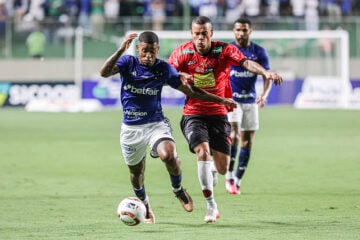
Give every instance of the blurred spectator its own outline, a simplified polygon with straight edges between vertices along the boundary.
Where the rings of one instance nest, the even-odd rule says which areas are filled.
[[[28,2],[28,8],[20,21],[18,30],[25,31],[32,31],[36,24],[39,22],[43,21],[45,17],[45,12],[44,8],[45,4],[45,0],[32,0]]]
[[[240,4],[240,15],[242,16],[246,16],[252,18],[259,16],[260,12],[260,0],[242,0]]]
[[[79,15],[80,7],[80,0],[64,0],[64,6],[66,9],[64,13],[65,14],[69,17],[71,23],[74,25],[77,21]]]
[[[40,29],[39,25],[37,25],[34,29],[29,35],[26,40],[26,44],[28,48],[28,53],[32,58],[41,59],[43,58],[45,49],[46,39],[45,35]]]
[[[86,35],[90,35],[92,30],[90,17],[91,15],[91,7],[92,3],[90,2],[93,0],[80,0],[79,10],[78,25],[79,26],[83,28]]]
[[[225,18],[227,23],[232,25],[234,21],[240,17],[240,10],[239,8],[241,0],[226,0],[226,7]]]
[[[298,30],[302,29],[302,27],[301,26],[304,19],[305,13],[305,8],[306,0],[290,0],[290,2],[292,9],[292,15],[294,18],[295,25],[295,29]]]
[[[4,34],[5,36],[6,26],[6,22],[8,15],[7,8],[6,10],[5,4],[5,0],[1,0],[0,3],[0,38],[3,38]]]
[[[104,0],[92,0],[91,16],[92,34],[94,37],[98,37],[103,33],[104,27]]]
[[[261,0],[260,7],[261,15],[268,17],[272,17],[279,16],[279,0]]]
[[[199,9],[202,2],[202,0],[188,0],[188,3],[190,7],[190,12],[191,16],[198,16],[199,14]]]
[[[6,22],[8,15],[7,8],[6,10],[5,4],[5,0],[1,0],[0,3],[0,55],[2,55],[5,47],[5,41],[6,26]]]
[[[118,18],[120,10],[120,7],[119,0],[106,0],[104,6],[104,15],[107,22],[109,22],[114,23]]]
[[[341,21],[342,15],[340,5],[338,4],[338,0],[320,0],[320,10],[323,14],[322,15],[328,16],[328,20],[333,24],[331,25],[337,26]]]
[[[166,19],[165,5],[165,1],[163,0],[147,0],[145,3],[144,17],[146,23],[152,23],[152,24],[151,28],[156,31],[160,31],[163,30],[163,26]],[[149,27],[150,26],[146,27],[149,28]]]
[[[351,15],[352,11],[352,9],[353,1],[351,0],[341,0],[340,7],[341,7],[341,11],[343,16],[347,16]]]
[[[199,15],[206,16],[209,18],[213,20],[214,19],[218,16],[217,1],[215,0],[203,0],[200,2],[199,9]]]
[[[292,14],[292,10],[290,2],[290,0],[279,0],[279,8],[280,16],[291,16]]]
[[[319,6],[318,0],[306,0],[305,19],[305,29],[308,30],[318,30],[319,28],[319,17],[318,4]]]

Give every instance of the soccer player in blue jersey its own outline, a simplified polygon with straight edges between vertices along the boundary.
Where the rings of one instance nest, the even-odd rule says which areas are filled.
[[[123,122],[121,128],[120,138],[122,153],[126,163],[129,167],[131,183],[135,194],[145,205],[147,209],[145,223],[155,223],[155,216],[150,206],[149,198],[145,190],[144,180],[146,151],[148,145],[151,150],[151,156],[155,158],[158,157],[163,161],[169,174],[172,188],[175,195],[179,200],[184,209],[190,213],[193,209],[193,202],[190,196],[182,186],[182,172],[180,160],[177,154],[175,142],[172,135],[172,131],[170,123],[165,117],[162,109],[161,100],[161,92],[164,85],[166,84],[184,93],[188,96],[198,98],[209,101],[214,101],[230,107],[236,106],[235,100],[228,98],[222,98],[195,87],[187,84],[187,81],[193,80],[191,75],[184,73],[178,73],[175,68],[166,62],[157,58],[159,47],[159,38],[154,32],[146,31],[140,34],[134,33],[126,36],[120,46],[105,62],[100,70],[101,76],[107,77],[120,72],[121,86],[121,101],[123,108]],[[138,57],[127,55],[122,55],[132,42],[137,36],[139,41],[136,46]]]
[[[231,151],[231,158],[228,170],[225,176],[226,191],[231,194],[240,194],[240,187],[242,179],[249,162],[255,132],[259,127],[258,107],[262,108],[265,104],[268,96],[271,89],[272,83],[269,79],[264,78],[264,84],[263,91],[257,95],[255,89],[255,84],[258,76],[255,74],[240,66],[231,66],[230,71],[230,81],[233,93],[233,99],[238,103],[238,107],[232,112],[228,113],[228,119],[231,125],[231,136],[232,140]],[[235,37],[234,45],[249,59],[255,61],[268,71],[270,68],[268,55],[265,49],[250,40],[252,29],[251,21],[246,18],[239,18],[234,22],[233,29]],[[237,156],[239,143],[240,143],[240,152],[238,158],[238,166],[234,174],[235,157]]]

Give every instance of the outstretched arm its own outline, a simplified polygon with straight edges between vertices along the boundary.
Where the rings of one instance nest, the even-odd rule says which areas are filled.
[[[246,68],[247,70],[256,74],[262,75],[264,79],[268,79],[273,81],[275,85],[281,85],[283,81],[282,77],[277,73],[275,72],[270,72],[268,71],[259,64],[256,62],[248,59],[244,61],[242,67]]]
[[[100,75],[103,77],[108,77],[115,74],[119,72],[119,69],[116,63],[119,58],[130,46],[130,45],[132,42],[138,35],[137,33],[133,33],[131,34],[130,34],[125,37],[118,50],[117,50],[107,59],[103,65],[100,70]]]
[[[189,97],[194,98],[196,98],[207,101],[216,102],[224,105],[231,108],[236,108],[237,106],[236,102],[231,98],[223,98],[216,95],[208,92],[202,89],[189,84],[187,83],[189,82],[193,82],[192,80],[193,76],[183,72],[181,72],[180,75],[181,81],[182,79],[183,84],[178,87],[177,89],[185,94]]]

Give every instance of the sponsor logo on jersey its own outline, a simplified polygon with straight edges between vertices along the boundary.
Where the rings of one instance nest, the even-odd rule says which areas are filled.
[[[146,116],[148,114],[147,112],[143,112],[131,110],[124,110],[124,114],[128,117],[126,118],[133,118]]]
[[[253,77],[257,74],[251,73],[253,72],[246,71],[240,72],[235,70],[231,70],[230,73],[231,78],[232,76],[240,78],[245,77]]]
[[[188,65],[192,65],[196,64],[196,61],[190,61],[186,64]]]
[[[242,98],[253,98],[254,96],[250,93],[246,94],[242,94],[235,92],[233,92],[233,97],[241,99]]]
[[[215,77],[213,72],[210,72],[205,74],[201,74],[195,73],[194,76],[194,86],[202,88],[203,87],[214,87],[216,84]]]
[[[220,47],[216,47],[212,49],[213,54],[216,56],[217,56],[221,54],[223,49],[221,45]]]
[[[129,92],[141,95],[147,95],[154,96],[158,94],[159,93],[159,89],[147,88],[137,88],[130,84],[128,84],[124,86],[124,90]]]
[[[181,54],[182,52],[182,55],[190,54],[194,54],[194,50],[189,49],[186,49],[182,50]]]

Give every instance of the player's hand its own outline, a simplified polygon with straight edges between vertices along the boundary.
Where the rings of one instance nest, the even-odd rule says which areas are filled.
[[[122,50],[127,50],[130,46],[133,40],[138,37],[138,34],[136,33],[131,33],[125,37],[122,42],[120,48],[124,49]]]
[[[180,80],[181,80],[183,84],[193,83],[193,75],[191,75],[187,73],[183,72],[179,72]]]
[[[283,83],[283,79],[278,73],[274,72],[267,72],[265,75],[266,79],[269,79],[273,81],[275,85],[281,85]]]
[[[232,98],[223,98],[221,104],[225,105],[225,106],[230,108],[233,109],[231,108],[236,108],[237,106],[236,100],[235,102]]]
[[[256,103],[258,104],[260,108],[263,108],[265,106],[266,102],[266,100],[263,96],[259,95],[256,99]]]

